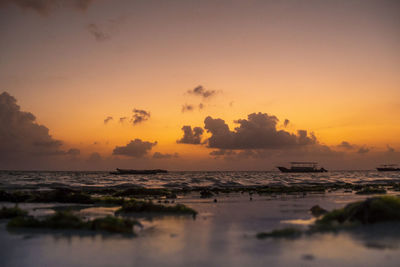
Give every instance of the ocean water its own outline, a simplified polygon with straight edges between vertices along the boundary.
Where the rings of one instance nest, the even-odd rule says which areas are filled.
[[[110,187],[121,188],[135,186],[140,186],[148,188],[188,188],[208,186],[209,187],[233,187],[271,185],[291,185],[345,183],[360,184],[372,183],[387,184],[400,182],[400,172],[356,171],[332,171],[325,173],[308,173],[290,174],[277,172],[247,171],[216,171],[170,172],[165,174],[149,175],[113,175],[108,172],[101,171],[97,172],[79,171],[0,171],[0,188],[5,189],[42,189],[60,187],[80,188],[84,187],[93,188]]]

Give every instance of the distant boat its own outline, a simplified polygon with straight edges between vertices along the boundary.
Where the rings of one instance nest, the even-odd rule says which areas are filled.
[[[380,171],[400,171],[400,169],[397,164],[384,164],[379,167],[377,167],[377,170]]]
[[[290,162],[291,166],[290,168],[283,167],[279,166],[277,167],[281,172],[288,173],[312,173],[327,172],[327,170],[321,167],[322,168],[318,168],[318,163],[314,162]]]
[[[159,169],[144,170],[126,169],[121,169],[117,168],[115,172],[110,172],[110,174],[117,174],[122,175],[131,174],[135,175],[144,174],[152,174],[165,173],[169,172],[167,170]]]

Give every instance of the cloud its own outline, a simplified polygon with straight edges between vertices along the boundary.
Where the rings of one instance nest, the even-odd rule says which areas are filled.
[[[204,120],[205,128],[211,135],[211,137],[207,139],[208,147],[212,148],[237,150],[250,149],[271,149],[294,148],[318,143],[316,137],[311,133],[309,136],[306,130],[300,130],[295,134],[282,130],[277,130],[276,127],[278,120],[278,118],[274,116],[269,116],[267,113],[253,113],[248,115],[248,119],[240,119],[234,122],[240,125],[233,130],[235,131],[231,131],[223,119],[214,119],[209,116]]]
[[[356,152],[360,154],[365,154],[369,152],[370,152],[370,148],[366,147],[367,146],[363,146]]]
[[[189,104],[184,104],[182,107],[181,111],[183,112],[181,113],[189,112],[187,111],[192,111],[194,110],[194,106]]]
[[[113,120],[113,117],[112,116],[108,116],[108,118],[107,116],[105,120],[104,118],[104,124],[108,124],[109,121]]]
[[[93,0],[2,0],[3,3],[10,3],[14,4],[20,8],[24,10],[28,10],[33,11],[37,13],[42,16],[48,16],[53,9],[59,7],[64,7],[71,8],[76,10],[83,11],[87,10]]]
[[[156,159],[165,159],[178,158],[179,156],[179,154],[177,153],[172,154],[166,153],[164,154],[159,152],[155,152],[153,155],[153,158]]]
[[[125,146],[116,146],[113,151],[113,155],[120,155],[138,158],[144,157],[152,148],[153,146],[157,145],[157,142],[151,143],[153,142],[143,141],[140,139],[136,139],[134,140],[133,140]]]
[[[290,121],[287,119],[285,119],[284,122],[284,124],[283,124],[285,128],[289,125]]]
[[[53,138],[49,133],[49,129],[43,125],[41,125],[36,122],[36,118],[32,113],[21,111],[15,98],[4,91],[0,96],[0,163],[12,162],[14,164],[20,163],[39,162],[40,158],[52,156],[72,155],[76,155],[78,149],[71,149],[67,151],[62,150],[62,142]]]
[[[204,131],[201,127],[194,127],[192,131],[192,129],[191,126],[186,126],[188,125],[184,126],[183,125],[182,129],[184,133],[183,137],[181,139],[177,140],[177,143],[182,144],[201,144],[201,141],[202,135]]]
[[[215,95],[216,93],[216,91],[214,90],[207,90],[202,86],[200,85],[194,88],[194,89],[186,91],[190,94],[194,94],[192,95],[200,96],[206,99],[211,97]]]
[[[200,111],[201,110],[204,108],[204,104],[202,103],[200,103],[198,107]]]
[[[120,117],[119,119],[119,123],[124,123],[127,119],[127,117]]]
[[[214,157],[227,156],[232,156],[237,154],[236,152],[232,150],[220,149],[219,150],[215,150],[209,153],[209,155],[216,156]]]
[[[141,123],[145,121],[149,120],[150,116],[150,112],[144,111],[146,110],[133,109],[133,113],[134,113],[132,117],[131,122],[135,125],[139,123]]]
[[[351,144],[350,143],[346,141],[342,141],[338,146],[339,148],[343,148],[349,150],[355,149],[356,147],[355,145]]]
[[[97,24],[93,23],[91,23],[87,25],[87,28],[89,32],[95,39],[95,40],[100,42],[103,41],[107,40],[111,38],[111,35],[104,30],[105,29],[100,28]]]
[[[392,153],[396,152],[395,149],[388,145],[387,146],[387,152]]]
[[[80,151],[79,149],[71,148],[73,149],[69,149],[66,153],[67,155],[76,156],[80,155]]]

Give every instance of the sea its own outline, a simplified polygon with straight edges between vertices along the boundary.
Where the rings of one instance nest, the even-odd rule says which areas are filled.
[[[288,186],[293,185],[331,184],[336,183],[367,184],[388,184],[400,182],[400,172],[380,172],[373,170],[364,170],[360,171],[331,171],[324,173],[283,173],[271,171],[174,171],[162,174],[142,175],[115,175],[105,171],[0,171],[0,189],[30,189],[35,190],[48,189],[60,187],[75,188],[111,188],[122,189],[126,187],[138,186],[148,188],[167,188],[171,189],[180,188],[213,187],[223,188],[226,187],[239,187],[284,185]]]

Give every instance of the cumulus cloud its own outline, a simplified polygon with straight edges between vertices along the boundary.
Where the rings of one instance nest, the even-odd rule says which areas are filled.
[[[108,124],[108,122],[109,122],[114,119],[113,118],[112,116],[109,116],[104,119],[104,124]]]
[[[295,134],[282,130],[277,130],[276,126],[278,121],[277,117],[269,115],[265,113],[253,113],[248,115],[248,119],[240,119],[234,122],[240,125],[231,131],[223,119],[214,119],[209,116],[204,120],[205,128],[211,135],[211,137],[207,139],[208,147],[212,148],[237,150],[250,149],[271,149],[292,148],[309,145],[317,143],[317,138],[311,133],[309,136],[306,130],[300,130]]]
[[[168,153],[164,153],[156,152],[153,154],[153,158],[156,159],[165,159],[178,158],[179,156],[179,154],[177,153],[170,154]]]
[[[110,39],[110,34],[106,32],[106,31],[96,24],[95,23],[91,23],[87,25],[87,29],[91,35],[95,38],[96,41],[104,41]]]
[[[339,148],[348,149],[346,150],[351,150],[355,148],[356,148],[356,146],[346,141],[342,141],[338,146]]]
[[[131,142],[124,146],[116,146],[113,151],[113,155],[120,155],[138,158],[144,157],[151,150],[153,146],[157,145],[157,142],[151,143],[153,142],[143,141],[140,139],[136,139],[131,141]]]
[[[360,147],[358,151],[356,152],[360,154],[365,154],[369,152],[370,152],[370,148],[366,147],[367,146],[364,146]]]
[[[42,16],[47,16],[54,8],[61,7],[65,7],[70,8],[81,11],[85,11],[91,4],[92,0],[2,0],[3,3],[10,3],[14,4],[20,8],[24,10],[34,11],[35,12]]]
[[[189,104],[184,104],[182,107],[181,112],[184,113],[189,111],[193,111],[194,110],[194,106]]]
[[[143,122],[149,120],[150,116],[150,112],[144,111],[146,110],[133,109],[133,113],[134,113],[132,117],[131,122],[135,125]]]
[[[214,90],[207,90],[202,86],[200,85],[191,90],[186,91],[190,94],[203,97],[205,99],[209,98],[215,95],[216,93],[216,91]]]
[[[45,157],[58,155],[76,155],[78,150],[76,149],[71,149],[68,151],[61,150],[62,142],[53,138],[49,133],[49,129],[43,125],[39,125],[36,121],[36,117],[32,113],[21,111],[15,98],[4,91],[0,96],[0,161],[6,162],[10,161],[14,162],[35,161],[39,160],[39,157]]]
[[[183,137],[181,139],[177,140],[177,143],[184,144],[201,144],[201,141],[202,135],[204,131],[201,127],[194,127],[192,131],[192,127],[187,125],[182,127],[182,130],[184,133]]]

